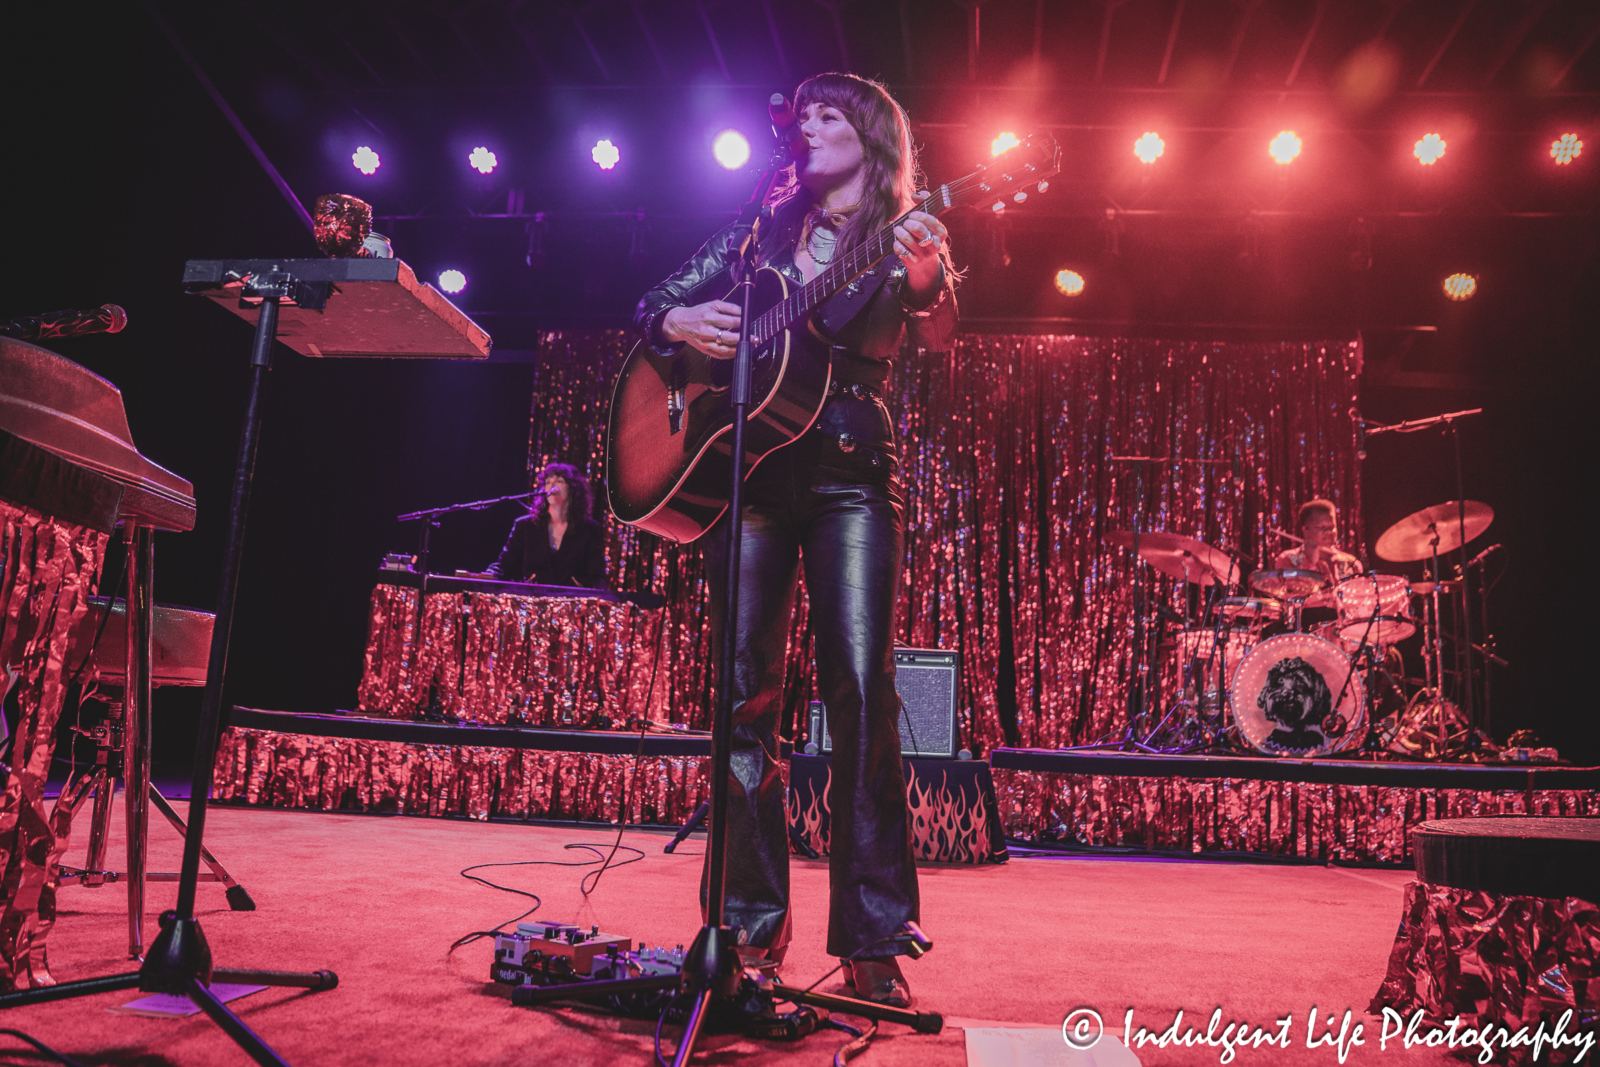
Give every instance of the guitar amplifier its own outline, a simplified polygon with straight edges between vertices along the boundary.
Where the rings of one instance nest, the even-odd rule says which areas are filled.
[[[894,655],[896,670],[896,689],[902,704],[899,725],[902,752],[905,756],[954,759],[961,745],[957,727],[957,682],[959,671],[959,653],[933,649],[895,648]],[[809,713],[809,737],[825,753],[832,753],[832,744],[821,702],[812,701]]]

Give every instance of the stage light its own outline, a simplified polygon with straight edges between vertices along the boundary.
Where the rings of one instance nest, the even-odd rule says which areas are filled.
[[[368,146],[361,146],[352,155],[352,162],[356,169],[362,173],[368,175],[374,174],[381,164],[381,160],[378,154]]]
[[[1278,164],[1288,164],[1300,154],[1302,142],[1292,131],[1282,131],[1269,143],[1269,151]]]
[[[620,150],[609,139],[602,139],[596,143],[591,152],[592,159],[602,170],[612,170],[620,160]]]
[[[1083,276],[1077,272],[1069,269],[1062,269],[1055,274],[1054,284],[1058,291],[1069,297],[1080,295],[1083,291],[1085,283]]]
[[[1013,132],[1001,132],[992,142],[992,155],[997,156],[1021,143],[1018,138]]]
[[[736,130],[727,129],[717,135],[712,146],[713,154],[719,164],[726,169],[735,170],[744,166],[750,157],[750,145],[746,138]]]
[[[498,162],[496,154],[486,147],[480,146],[473,149],[468,158],[469,164],[482,174],[487,175],[494,170]]]
[[[1566,133],[1551,144],[1550,155],[1558,165],[1568,165],[1581,154],[1583,143],[1576,134]]]
[[[438,277],[439,286],[442,291],[451,294],[457,294],[463,291],[467,284],[467,278],[462,271],[454,269],[448,269],[441,272]]]
[[[1444,279],[1443,288],[1446,295],[1451,301],[1464,301],[1471,298],[1476,293],[1477,283],[1475,277],[1464,273],[1455,273]]]
[[[1164,141],[1154,132],[1147,132],[1134,143],[1134,153],[1144,164],[1151,164],[1164,153]]]
[[[1432,165],[1445,154],[1446,143],[1439,134],[1429,133],[1414,144],[1414,155],[1422,165]]]

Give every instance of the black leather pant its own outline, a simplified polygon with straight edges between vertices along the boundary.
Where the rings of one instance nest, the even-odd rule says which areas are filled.
[[[725,923],[745,930],[751,946],[779,950],[789,941],[789,845],[776,736],[782,701],[786,644],[801,556],[815,638],[817,678],[832,740],[829,954],[845,957],[897,932],[905,921],[919,919],[919,902],[899,735],[891,629],[902,555],[905,503],[892,474],[893,444],[872,431],[869,417],[863,443],[845,453],[834,434],[813,433],[767,457],[746,483],[741,570],[729,811]],[[704,539],[717,659],[720,666],[727,516]],[[839,409],[871,402],[831,403],[821,422],[835,429],[852,421]],[[898,946],[880,944],[864,951],[863,958],[897,955]]]

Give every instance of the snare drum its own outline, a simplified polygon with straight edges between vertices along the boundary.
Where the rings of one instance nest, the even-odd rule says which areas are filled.
[[[1411,636],[1417,630],[1411,616],[1411,587],[1407,578],[1397,575],[1371,573],[1352,577],[1340,582],[1334,591],[1339,613],[1338,632],[1341,641],[1358,644],[1364,639],[1371,645],[1391,645]]]
[[[1268,638],[1255,646],[1231,674],[1227,693],[1235,725],[1246,741],[1264,754],[1295,756],[1327,754],[1359,746],[1366,731],[1367,701],[1364,672],[1352,669],[1352,658],[1337,645],[1313,634],[1291,633]]]

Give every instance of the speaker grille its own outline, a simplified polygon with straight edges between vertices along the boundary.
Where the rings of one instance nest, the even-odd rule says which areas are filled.
[[[957,681],[959,670],[959,654],[940,650],[900,648],[895,650],[896,688],[902,703],[899,725],[902,754],[909,756],[954,758],[959,747],[957,728]],[[810,738],[819,741],[822,752],[832,752],[832,742],[820,704],[813,702]]]

